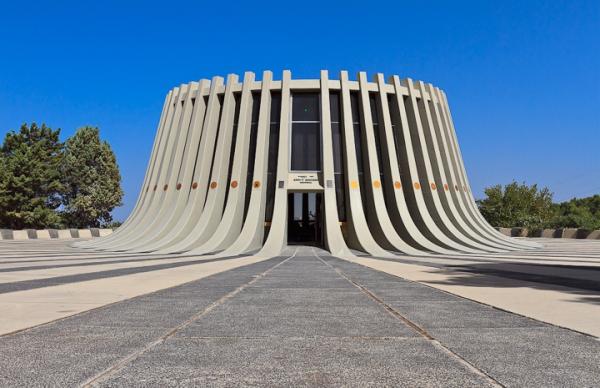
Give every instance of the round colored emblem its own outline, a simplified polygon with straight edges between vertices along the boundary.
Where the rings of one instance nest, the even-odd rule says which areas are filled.
[[[211,181],[210,187],[211,189],[215,189],[217,186],[217,182],[213,181],[212,183]]]
[[[420,190],[421,186],[419,182],[414,182],[414,184],[413,185],[416,190]]]
[[[234,179],[231,183],[231,187],[233,188],[237,188],[238,184],[239,183],[235,180]]]

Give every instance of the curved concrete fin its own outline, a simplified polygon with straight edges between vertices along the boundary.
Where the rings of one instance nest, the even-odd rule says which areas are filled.
[[[156,246],[160,246],[162,239],[174,229],[184,213],[191,188],[191,180],[195,161],[197,154],[197,147],[200,141],[202,130],[202,123],[206,109],[205,101],[202,95],[203,91],[209,87],[209,80],[201,80],[192,90],[191,98],[186,100],[184,108],[183,125],[187,126],[186,144],[180,156],[176,157],[179,162],[179,169],[171,172],[168,184],[168,196],[166,200],[167,204],[143,237],[131,244],[127,251],[147,252],[154,250]]]
[[[431,84],[427,84],[427,91],[430,97],[430,108],[433,124],[430,128],[430,138],[433,142],[436,149],[437,161],[437,184],[441,194],[442,202],[446,204],[459,227],[474,239],[482,243],[502,250],[511,249],[510,245],[485,235],[475,223],[470,218],[463,202],[458,199],[454,186],[456,179],[455,167],[449,157],[447,140],[444,134],[446,124],[440,111],[440,102],[436,91]]]
[[[340,81],[342,109],[342,127],[344,150],[344,163],[346,175],[346,179],[345,183],[347,196],[349,233],[348,240],[350,247],[364,251],[371,255],[379,257],[395,257],[395,255],[381,247],[373,237],[369,229],[363,208],[360,187],[361,183],[359,177],[354,130],[354,118],[353,118],[348,74],[345,70],[340,73]]]
[[[458,192],[470,209],[474,219],[478,221],[483,228],[499,238],[509,241],[516,246],[524,248],[525,247],[539,247],[539,245],[535,243],[528,243],[511,239],[510,240],[505,236],[493,229],[481,215],[475,203],[475,201],[469,188],[467,177],[461,152],[457,142],[457,138],[452,118],[449,109],[445,94],[440,90],[440,94],[443,102],[442,107],[446,115],[448,123],[448,134],[451,140],[450,145],[453,152],[458,170],[457,179],[458,177]]]
[[[382,186],[388,184],[387,180],[381,176],[376,146],[381,143],[376,141],[373,117],[371,106],[371,98],[366,73],[361,71],[358,75],[361,115],[361,123],[360,128],[362,140],[365,179],[364,177],[364,191],[368,205],[366,209],[367,217],[371,232],[379,245],[392,250],[412,255],[419,255],[424,253],[406,242],[398,235],[389,217],[383,194]],[[378,127],[382,123],[376,123]]]
[[[387,86],[383,74],[379,73],[375,76],[379,91],[380,120],[379,129],[381,141],[382,163],[384,173],[388,179],[388,184],[384,186],[389,199],[388,212],[391,220],[399,235],[406,241],[417,249],[440,253],[452,253],[454,252],[436,244],[424,236],[416,225],[409,211],[402,187],[401,174],[397,150],[400,146],[395,140],[398,135],[393,132],[399,131],[400,123],[398,109],[391,109],[386,90]],[[398,103],[394,104],[394,94],[390,95],[392,104],[397,108]],[[392,122],[392,112],[397,124],[395,128]]]
[[[218,96],[224,92],[223,78],[219,77],[214,77],[211,84],[206,105],[206,111],[202,125],[202,130],[200,142],[194,162],[193,172],[190,183],[191,187],[187,200],[186,206],[180,219],[172,231],[162,238],[159,242],[155,243],[153,249],[157,249],[156,253],[172,253],[171,247],[187,237],[197,224],[198,220],[201,215],[204,208],[213,157],[215,150],[215,146],[220,115],[223,108]]]
[[[245,193],[248,165],[248,161],[253,109],[251,87],[254,81],[254,73],[246,72],[244,76],[240,101],[239,113],[233,158],[233,163],[231,167],[231,177],[228,182],[229,186],[225,209],[221,220],[214,233],[206,243],[189,251],[194,254],[204,254],[221,250],[231,245],[239,235],[242,227],[244,212]]]
[[[291,73],[288,69],[283,72],[281,91],[281,107],[280,122],[279,139],[277,163],[277,181],[275,191],[274,207],[270,230],[266,240],[263,246],[256,255],[263,257],[270,257],[278,255],[287,244],[287,218],[288,214],[287,197],[287,179],[289,172],[288,162],[289,160],[289,128],[291,112],[290,95]]]
[[[433,219],[435,225],[441,236],[445,236],[443,242],[454,249],[469,253],[476,253],[481,252],[466,242],[466,238],[459,233],[448,218],[440,203],[437,188],[434,184],[434,180],[432,175],[431,156],[424,137],[424,124],[426,124],[426,114],[423,101],[427,98],[416,89],[412,80],[409,77],[406,82],[409,93],[406,107],[409,120],[412,125],[409,126],[418,174],[418,181],[421,187],[417,195],[423,198],[425,205],[424,211]]]
[[[169,215],[163,227],[159,229],[159,233],[142,246],[132,250],[139,252],[150,252],[162,247],[171,240],[176,233],[180,230],[182,219],[188,218],[189,200],[192,190],[192,184],[195,164],[198,156],[198,151],[201,141],[205,116],[207,109],[207,104],[204,97],[209,95],[210,87],[210,80],[200,80],[196,94],[195,101],[189,125],[190,137],[189,142],[184,152],[185,156],[174,189],[177,195],[175,208],[170,217]]]
[[[193,137],[191,121],[196,95],[199,84],[194,82],[190,84],[183,102],[182,112],[179,118],[179,123],[178,140],[174,146],[173,153],[171,158],[163,180],[164,185],[159,187],[164,193],[156,215],[141,231],[137,236],[130,238],[128,242],[120,245],[116,245],[112,250],[134,250],[139,247],[147,245],[149,241],[155,241],[168,224],[172,217],[180,215],[182,207],[178,207],[178,202],[180,190],[176,188],[179,176],[182,170],[185,169],[185,161],[186,151],[189,151],[189,144]]]
[[[225,197],[228,189],[227,179],[230,165],[229,163],[234,124],[234,116],[236,109],[236,103],[233,92],[234,87],[238,82],[238,76],[231,73],[228,77],[223,99],[223,105],[216,143],[212,163],[211,174],[209,188],[204,208],[194,227],[186,237],[169,248],[175,252],[187,251],[203,244],[211,237],[219,223],[223,214]]]
[[[146,187],[147,187],[153,163],[155,159],[160,140],[163,133],[166,114],[172,97],[173,91],[169,91],[165,99],[159,120],[158,126],[146,171],[143,182],[133,209],[127,218],[119,228],[110,235],[100,240],[94,240],[84,241],[73,244],[74,246],[88,248],[93,247],[101,243],[106,243],[112,240],[119,233],[129,225],[139,212],[144,197],[147,193]]]
[[[253,176],[250,190],[250,198],[245,220],[240,233],[236,240],[226,249],[220,254],[229,256],[244,253],[249,251],[258,250],[262,245],[264,233],[264,226],[266,202],[267,178],[268,159],[270,122],[271,116],[271,96],[270,89],[272,78],[272,74],[269,70],[263,73],[262,80],[258,123]]]
[[[392,80],[396,91],[396,98],[401,124],[398,138],[402,148],[398,152],[403,173],[402,177],[402,185],[409,210],[422,233],[434,243],[447,249],[462,251],[473,251],[449,238],[440,228],[430,213],[422,191],[424,184],[427,188],[429,184],[423,162],[418,166],[416,161],[422,161],[422,149],[414,136],[418,137],[419,126],[418,112],[415,108],[416,104],[416,95],[408,87],[404,88],[401,84],[398,76],[394,76]],[[407,90],[406,102],[405,106],[405,97],[403,89]],[[411,114],[407,116],[407,109]]]
[[[167,139],[164,157],[159,165],[158,175],[153,188],[153,198],[145,212],[144,217],[141,218],[136,228],[132,229],[126,237],[112,243],[109,250],[116,251],[121,250],[123,246],[127,246],[132,241],[144,235],[148,227],[156,218],[165,203],[166,192],[163,188],[170,169],[175,162],[174,159],[175,150],[180,142],[177,141],[180,135],[181,127],[181,119],[186,96],[188,96],[189,85],[181,85],[180,90],[180,97],[177,101],[175,107],[174,114],[171,120],[171,130]]]
[[[147,216],[148,212],[155,200],[158,186],[158,182],[161,166],[169,151],[168,146],[169,141],[172,136],[173,127],[172,123],[183,92],[181,87],[176,87],[173,92],[173,97],[170,103],[165,122],[165,127],[159,145],[159,151],[156,156],[148,181],[149,185],[146,187],[147,193],[144,197],[138,217],[135,218],[128,227],[123,229],[122,233],[115,234],[115,238],[103,245],[99,245],[95,248],[99,250],[107,249],[108,250],[116,243],[127,240],[132,233],[135,233],[140,222]]]
[[[472,248],[477,249],[483,252],[498,252],[505,251],[498,247],[494,247],[490,245],[483,244],[470,234],[465,227],[464,223],[460,222],[452,203],[448,203],[443,185],[446,180],[445,173],[442,167],[439,145],[434,134],[434,121],[432,117],[430,106],[433,98],[426,89],[423,82],[419,81],[416,89],[421,93],[421,98],[418,102],[422,123],[422,134],[420,138],[422,146],[426,149],[427,154],[425,156],[427,167],[427,173],[429,180],[429,187],[424,188],[424,192],[432,197],[436,209],[447,226],[448,231],[454,239]]]
[[[323,158],[322,159],[323,166],[322,167],[324,187],[324,212],[325,242],[327,247],[331,254],[341,256],[354,256],[346,244],[340,226],[337,207],[337,201],[335,189],[335,185],[333,140],[331,124],[331,116],[328,72],[323,69],[320,73],[321,109],[321,123],[322,129],[321,133],[322,137],[321,141]]]

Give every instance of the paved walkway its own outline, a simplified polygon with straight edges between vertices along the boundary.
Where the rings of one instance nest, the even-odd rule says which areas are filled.
[[[402,256],[392,259],[376,259],[364,256],[352,260],[363,265],[477,301],[563,327],[600,337],[600,241],[594,241],[559,239],[535,239],[542,242],[544,246],[542,250],[530,252],[514,252],[506,254],[435,256],[414,258]]]
[[[600,379],[600,342],[595,338],[506,312],[351,262],[331,257],[310,248],[299,248],[285,256],[251,263],[180,285],[111,304],[33,328],[0,337],[0,386],[44,386],[97,385],[101,386],[248,385],[320,385],[363,386],[369,384],[395,386],[597,386]],[[16,295],[29,291],[7,292]]]

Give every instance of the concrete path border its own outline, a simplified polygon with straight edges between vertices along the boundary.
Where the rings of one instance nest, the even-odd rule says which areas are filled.
[[[90,238],[107,236],[113,233],[113,229],[92,228],[87,229],[43,229],[39,230],[33,229],[16,230],[4,229],[0,229],[0,240],[30,240],[43,239],[48,240],[61,239]]]
[[[496,230],[505,235],[511,237],[556,238],[579,239],[600,239],[600,230],[593,230],[581,228],[569,228],[547,229],[542,229],[530,230],[526,228],[519,227],[509,228],[497,227]]]

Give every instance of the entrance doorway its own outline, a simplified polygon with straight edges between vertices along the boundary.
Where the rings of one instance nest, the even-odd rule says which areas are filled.
[[[323,246],[323,223],[322,194],[314,192],[305,193],[297,192],[288,194],[288,244],[293,245],[304,245]]]

